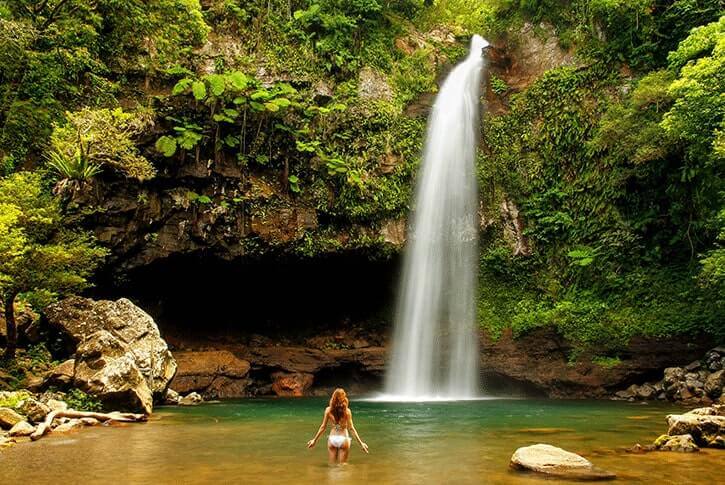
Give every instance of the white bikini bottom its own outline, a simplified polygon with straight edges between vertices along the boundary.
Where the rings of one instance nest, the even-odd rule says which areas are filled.
[[[336,448],[341,448],[346,442],[350,444],[352,439],[343,435],[330,435],[328,438],[328,444]]]

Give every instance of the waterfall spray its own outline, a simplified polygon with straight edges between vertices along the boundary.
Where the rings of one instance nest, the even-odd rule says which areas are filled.
[[[413,221],[407,242],[401,289],[396,317],[391,364],[387,373],[385,393],[391,398],[403,400],[448,399],[476,398],[478,391],[478,339],[476,331],[475,300],[478,237],[475,159],[479,121],[480,90],[481,78],[485,64],[483,50],[490,44],[478,35],[472,37],[469,56],[453,69],[445,81],[437,97],[429,118],[423,161],[417,184]]]

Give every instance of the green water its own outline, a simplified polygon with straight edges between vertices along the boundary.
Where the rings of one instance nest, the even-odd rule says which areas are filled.
[[[634,443],[649,443],[666,429],[664,415],[682,410],[670,406],[609,402],[509,400],[408,404],[352,401],[351,405],[358,430],[371,449],[367,456],[354,443],[348,467],[328,467],[324,438],[313,451],[304,447],[319,425],[326,400],[312,399],[249,400],[205,405],[193,408],[160,408],[149,423],[84,429],[71,434],[51,436],[33,444],[20,444],[0,454],[0,483],[161,484],[225,483],[383,483],[520,484],[565,483],[519,474],[508,469],[509,458],[517,447],[542,442],[553,444],[586,456],[598,466],[617,473],[620,483],[725,484],[725,451],[711,450],[690,454],[660,452],[638,455],[623,452]]]

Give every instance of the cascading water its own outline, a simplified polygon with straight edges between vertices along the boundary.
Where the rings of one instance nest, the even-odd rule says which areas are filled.
[[[475,328],[475,294],[478,236],[475,161],[479,115],[480,82],[485,63],[482,51],[490,44],[478,35],[472,37],[469,56],[449,74],[438,95],[429,118],[423,162],[417,185],[414,217],[406,250],[401,290],[396,318],[391,364],[386,377],[386,398],[402,400],[457,399],[475,398],[478,393],[478,346]]]

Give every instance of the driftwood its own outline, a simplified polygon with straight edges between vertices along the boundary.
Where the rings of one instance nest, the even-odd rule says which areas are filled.
[[[62,417],[71,418],[93,418],[103,422],[109,421],[126,422],[139,422],[146,421],[148,417],[144,414],[139,414],[115,412],[109,413],[85,412],[69,409],[67,410],[59,410],[51,411],[46,417],[44,421],[38,425],[36,430],[30,436],[31,440],[38,440],[51,430],[51,426],[54,419]]]

